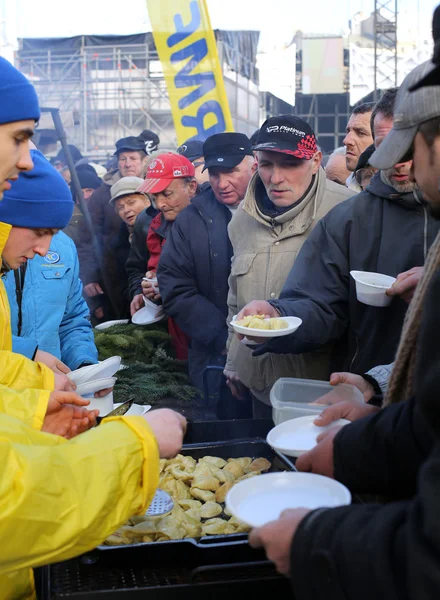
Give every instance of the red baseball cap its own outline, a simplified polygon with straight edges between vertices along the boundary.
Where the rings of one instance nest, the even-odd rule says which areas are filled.
[[[149,163],[144,183],[135,191],[139,192],[155,194],[164,191],[174,179],[181,178],[194,177],[195,173],[195,169],[192,163],[186,158],[179,154],[169,152],[157,156]]]

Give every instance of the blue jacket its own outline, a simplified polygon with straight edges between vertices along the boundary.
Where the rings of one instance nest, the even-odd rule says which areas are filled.
[[[82,295],[82,284],[79,278],[79,264],[76,248],[71,239],[61,231],[53,238],[48,254],[44,257],[37,256],[32,260],[28,261],[25,267],[8,273],[4,280],[11,308],[11,320],[13,339],[13,350],[32,359],[37,348],[48,352],[61,359],[70,369],[74,370],[84,363],[94,364],[99,362],[87,305]],[[21,312],[19,307],[21,294]]]
[[[228,312],[227,304],[228,284],[232,254],[232,246],[228,236],[227,227],[232,216],[230,210],[216,199],[210,187],[209,188],[193,199],[192,203],[179,214],[170,232],[162,252],[158,270],[158,282],[165,312],[176,321],[177,325],[191,338],[189,357],[191,374],[198,368],[203,369],[213,357],[222,353],[226,346],[227,332],[226,320]]]

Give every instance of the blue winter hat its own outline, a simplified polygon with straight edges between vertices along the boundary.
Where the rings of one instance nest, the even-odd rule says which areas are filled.
[[[5,59],[0,56],[0,124],[4,124],[18,121],[29,120],[39,120],[40,114],[38,99],[35,89],[22,73],[21,73],[10,63]]]
[[[74,205],[69,187],[63,178],[38,150],[31,150],[31,156],[35,167],[30,171],[21,172],[17,181],[13,182],[11,189],[4,192],[3,199],[0,203],[0,221],[14,226],[34,229],[43,228],[63,229],[69,222],[73,212]]]

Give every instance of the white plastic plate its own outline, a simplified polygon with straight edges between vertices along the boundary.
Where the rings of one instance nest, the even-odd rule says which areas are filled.
[[[120,325],[127,324],[129,323],[129,319],[123,319],[119,320],[112,320],[102,323],[99,324],[94,327],[97,330],[104,330],[116,325]]]
[[[226,509],[235,517],[252,527],[258,527],[279,518],[280,514],[285,510],[303,507],[314,510],[321,507],[335,507],[351,504],[351,495],[348,489],[342,484],[332,479],[319,475],[308,473],[290,472],[267,473],[239,482],[226,494]]]
[[[236,317],[235,315],[230,323],[236,332],[247,337],[265,337],[270,338],[279,337],[292,334],[294,332],[301,326],[302,320],[297,317],[278,317],[287,322],[288,326],[286,329],[273,330],[255,329],[241,326],[236,324]]]
[[[284,422],[278,425],[269,431],[266,440],[269,445],[278,451],[288,456],[297,457],[303,453],[312,449],[317,443],[317,437],[333,427],[346,425],[351,422],[345,419],[340,419],[324,427],[315,426],[313,422],[319,415],[315,414],[295,418]]]
[[[107,378],[99,379],[86,382],[78,385],[76,391],[80,396],[86,396],[108,388],[113,388],[117,380],[117,377],[109,377]]]
[[[113,356],[95,365],[86,366],[71,372],[66,375],[78,386],[78,385],[99,379],[104,379],[113,376],[119,369],[121,365],[121,356]]]
[[[124,416],[141,416],[147,412],[151,409],[151,405],[142,405],[136,404],[134,403],[127,412]],[[116,403],[113,405],[113,409],[115,409],[119,407],[122,403]]]

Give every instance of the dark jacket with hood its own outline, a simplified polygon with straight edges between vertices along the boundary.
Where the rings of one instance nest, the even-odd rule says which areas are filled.
[[[129,255],[125,265],[125,269],[128,277],[130,301],[135,296],[142,293],[142,289],[141,285],[142,279],[145,275],[149,259],[149,254],[147,246],[147,238],[150,225],[153,219],[158,215],[158,211],[152,205],[137,216],[133,230],[131,239]]]
[[[440,535],[438,503],[440,496],[440,413],[439,409],[440,387],[440,346],[438,342],[440,331],[440,272],[436,273],[428,289],[417,346],[417,365],[413,399],[389,406],[377,414],[355,422],[343,428],[334,439],[334,457],[335,477],[353,491],[391,495],[400,501],[384,505],[355,505],[328,510],[313,511],[300,523],[291,547],[291,578],[295,600],[429,600],[440,597]]]
[[[303,324],[293,335],[279,338],[257,349],[256,354],[266,351],[299,354],[312,351],[334,341],[331,370],[349,371],[362,374],[377,365],[393,362],[408,304],[396,296],[389,307],[383,308],[367,306],[357,300],[354,279],[349,275],[352,270],[376,272],[392,276],[424,264],[427,252],[439,230],[439,223],[430,216],[419,192],[400,194],[383,182],[378,172],[365,191],[333,208],[316,226],[304,244],[285,283],[279,299],[270,302],[284,315],[294,315],[302,318]]]
[[[125,267],[130,247],[129,240],[129,232],[127,227],[116,213],[113,206],[109,204],[111,196],[110,192],[111,186],[121,179],[119,171],[108,173],[104,176],[103,183],[92,195],[88,203],[88,208],[98,242],[102,257],[102,272],[101,272],[87,228],[84,228],[84,234],[77,244],[78,254],[81,266],[81,275],[84,286],[90,283],[97,282],[104,286],[112,307],[112,315],[107,318],[122,318],[129,316],[128,287],[128,280]]]
[[[191,339],[189,351],[189,368],[192,382],[199,382],[203,369],[217,356],[225,350],[228,330],[226,323],[227,313],[228,278],[230,273],[232,253],[232,246],[229,240],[227,228],[232,215],[229,209],[218,201],[210,187],[192,200],[191,204],[178,215],[164,245],[158,269],[158,281],[165,311]]]

